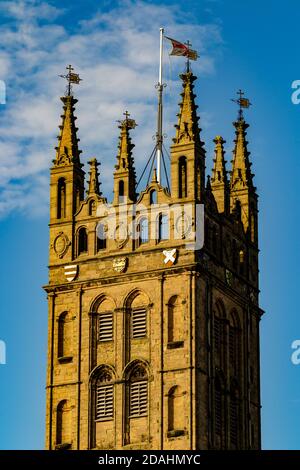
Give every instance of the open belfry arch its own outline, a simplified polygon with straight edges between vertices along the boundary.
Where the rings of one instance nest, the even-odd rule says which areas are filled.
[[[189,66],[180,76],[182,87],[178,118],[170,151],[170,189],[163,186],[155,168],[146,187],[138,192],[131,134],[136,124],[127,111],[119,123],[120,136],[115,168],[112,176],[113,198],[111,203],[116,219],[112,229],[106,214],[108,203],[101,191],[101,174],[96,158],[89,159],[89,174],[85,175],[77,134],[74,97],[71,84],[80,82],[78,76],[69,66],[67,92],[62,98],[63,112],[55,158],[50,170],[50,230],[48,298],[49,306],[46,437],[46,449],[260,449],[260,421],[259,323],[262,313],[258,301],[258,206],[246,137],[247,124],[241,107],[234,125],[235,137],[231,171],[227,171],[223,137],[214,137],[215,151],[212,175],[206,179],[204,143],[201,138],[194,88],[196,78]],[[193,250],[188,245],[189,231],[195,226],[196,206],[204,204],[204,245]],[[182,214],[171,207],[189,208],[186,220]],[[123,215],[134,205],[126,222]]]

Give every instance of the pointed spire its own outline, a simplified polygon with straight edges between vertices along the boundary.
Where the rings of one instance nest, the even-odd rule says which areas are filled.
[[[76,119],[77,119],[74,115],[75,105],[78,101],[72,95],[68,95],[60,98],[63,103],[63,107],[62,124],[59,126],[60,130],[60,134],[58,137],[58,145],[59,146],[55,147],[56,151],[56,157],[53,161],[55,166],[75,164],[82,166],[80,162],[80,155],[81,151],[78,147],[78,143],[80,139],[77,138],[77,133],[78,129],[75,124]]]
[[[136,198],[136,176],[132,151],[134,144],[132,144],[130,136],[130,129],[134,129],[137,124],[133,119],[129,119],[129,114],[126,110],[124,114],[126,118],[119,122],[120,133],[118,149],[117,162],[115,166],[114,179],[114,204],[118,204],[121,202],[133,202]]]
[[[196,79],[196,78],[191,71],[187,71],[187,72],[180,75],[183,83],[183,90],[181,94],[183,100],[179,103],[180,109],[178,115],[178,124],[175,125],[176,131],[176,135],[173,141],[176,144],[183,143],[183,144],[192,142],[202,144],[200,140],[200,130],[198,126],[198,119],[196,111],[198,107],[195,103],[196,96],[193,92],[194,87],[193,83]]]
[[[212,192],[216,202],[219,213],[228,212],[229,206],[229,188],[226,167],[225,155],[224,146],[225,140],[220,136],[216,136],[214,140],[215,146],[215,152],[214,165],[213,169],[211,182]]]
[[[251,165],[249,158],[250,153],[247,149],[246,130],[249,126],[245,121],[243,117],[241,117],[232,124],[236,127],[235,135],[236,133],[235,144],[233,155],[231,177],[230,183],[231,191],[234,191],[247,188],[253,188],[253,176],[254,176],[251,172]]]
[[[125,170],[131,171],[135,175],[134,163],[133,160],[132,151],[135,146],[131,141],[130,134],[129,130],[135,128],[136,124],[134,120],[128,118],[129,114],[127,111],[123,114],[127,117],[124,120],[120,121],[119,129],[121,130],[119,141],[118,149],[119,149],[117,157],[117,165],[114,166],[117,171],[127,171]]]
[[[96,158],[93,158],[88,162],[90,166],[90,171],[89,173],[90,177],[89,181],[88,194],[91,195],[101,195],[100,190],[99,176],[98,167],[101,164],[97,162]]]
[[[212,176],[212,187],[213,187],[219,184],[227,184],[228,182],[227,177],[226,166],[224,146],[225,140],[220,136],[216,136],[214,140],[215,146],[215,154],[213,171]]]

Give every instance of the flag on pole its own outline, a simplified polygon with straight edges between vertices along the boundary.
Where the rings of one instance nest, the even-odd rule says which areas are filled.
[[[249,108],[250,104],[249,99],[245,98],[241,98],[238,100],[241,107],[245,108]]]
[[[164,36],[164,37],[170,41],[171,41],[173,48],[169,55],[180,56],[182,56],[186,57],[191,60],[197,60],[198,56],[197,51],[191,49],[186,45],[174,39]]]
[[[72,72],[69,72],[69,79],[70,83],[72,83],[79,84],[81,80],[79,76],[80,75]]]

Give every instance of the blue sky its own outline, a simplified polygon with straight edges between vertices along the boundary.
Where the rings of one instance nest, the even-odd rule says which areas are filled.
[[[196,90],[208,160],[207,167],[211,167],[213,137],[220,133],[226,140],[227,160],[230,161],[234,135],[232,122],[236,116],[235,105],[230,101],[238,88],[243,88],[254,105],[247,111],[249,148],[260,199],[260,262],[261,306],[266,312],[261,324],[262,434],[264,449],[299,449],[300,397],[300,367],[291,364],[291,343],[300,337],[299,274],[299,185],[300,107],[291,103],[291,82],[300,78],[298,53],[299,5],[297,1],[217,0],[154,1],[150,2],[77,0],[55,1],[0,1],[1,26],[0,77],[7,85],[7,103],[0,108],[0,181],[1,299],[0,338],[7,344],[7,365],[0,365],[0,449],[29,449],[44,448],[45,378],[47,330],[47,302],[41,286],[47,282],[48,232],[48,168],[53,157],[61,111],[59,96],[64,93],[64,82],[58,77],[71,62],[84,79],[76,93],[79,99],[76,111],[84,163],[93,155],[101,160],[102,189],[109,198],[112,188],[111,174],[117,150],[118,131],[116,121],[127,107],[139,124],[133,135],[138,172],[153,148],[152,136],[155,131],[155,88],[158,60],[158,29],[163,24],[167,34],[180,40],[190,39],[202,58],[192,66],[198,78]],[[180,92],[178,75],[183,65],[179,58],[165,59],[166,96],[165,125],[168,146],[173,132]]]

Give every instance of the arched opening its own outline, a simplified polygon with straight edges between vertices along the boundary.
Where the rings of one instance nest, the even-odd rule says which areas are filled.
[[[124,444],[127,444],[137,442],[141,442],[141,440],[145,440],[145,434],[147,437],[148,431],[148,408],[149,402],[148,375],[146,367],[142,362],[136,361],[129,369],[126,374],[125,387],[126,402],[125,411],[126,409],[125,418],[125,429]]]
[[[182,347],[184,343],[184,316],[183,305],[179,297],[175,295],[169,300],[168,305],[168,348]]]
[[[57,188],[57,219],[61,219],[66,217],[66,183],[64,178],[60,178],[58,181]]]
[[[214,311],[213,320],[213,337],[214,357],[215,367],[221,370],[225,373],[226,371],[226,344],[227,346],[226,337],[226,319],[225,310],[222,302],[219,300],[216,304]]]
[[[60,314],[58,318],[57,344],[57,357],[60,362],[68,362],[72,361],[72,319],[69,318],[69,314],[65,311]]]
[[[144,218],[140,219],[138,227],[139,237],[139,245],[146,243],[149,241],[148,224],[148,220],[146,217],[142,217]]]
[[[218,449],[225,449],[225,431],[226,433],[225,426],[225,400],[224,385],[223,381],[219,375],[220,374],[216,374],[214,382],[214,419],[215,441],[215,447]]]
[[[95,412],[95,420],[97,421],[112,420],[114,416],[114,386],[112,382],[113,378],[110,370],[103,368],[99,373],[96,380],[96,398],[95,403],[96,407]]]
[[[229,436],[230,438],[230,449],[239,449],[240,445],[239,438],[240,413],[239,404],[239,390],[237,384],[233,381],[230,388],[230,395],[229,399],[230,403],[229,408],[230,422],[229,420],[230,428]]]
[[[155,191],[154,189],[150,191],[150,202],[151,206],[153,204],[157,204],[157,194],[156,189]]]
[[[107,245],[106,240],[106,228],[104,225],[104,224],[99,223],[97,226],[96,232],[97,238],[97,251],[103,250],[106,249]]]
[[[114,308],[113,302],[109,299],[105,298],[101,303],[98,309],[98,331],[97,338],[98,342],[112,341],[114,337],[114,320],[113,316]]]
[[[229,322],[229,335],[228,339],[229,357],[229,365],[231,369],[231,375],[237,376],[239,374],[239,370],[241,351],[241,335],[238,316],[236,311],[232,311],[230,315]]]
[[[88,212],[90,216],[94,216],[96,212],[96,202],[94,200],[90,200],[92,201],[89,201]]]
[[[56,424],[56,448],[71,448],[71,424],[72,426],[71,419],[71,410],[68,404],[67,400],[63,400],[58,403],[57,409]]]
[[[124,195],[124,182],[125,181],[121,180],[119,182],[118,193],[119,191],[119,203],[123,203],[125,198]]]
[[[85,253],[87,253],[88,249],[88,240],[86,228],[82,227],[81,227],[78,232],[78,255]]]
[[[178,436],[184,434],[185,425],[184,420],[185,422],[185,415],[184,411],[185,407],[185,395],[182,391],[180,386],[173,386],[168,393],[168,437],[173,437]]]
[[[100,446],[108,449],[113,447],[114,443],[115,422],[115,376],[114,371],[109,365],[104,364],[97,367],[93,372],[91,377],[90,398],[90,415],[91,419],[90,424],[90,448],[94,449]]]
[[[59,317],[58,322],[58,348],[57,352],[58,358],[60,358],[64,356],[65,350],[65,327],[67,312],[63,312]]]
[[[168,215],[164,214],[159,214],[158,219],[158,231],[157,229],[158,235],[158,242],[162,241],[170,239],[169,238],[169,220]]]
[[[77,211],[79,209],[81,201],[83,200],[84,196],[84,190],[80,180],[77,180],[75,184],[75,211]]]
[[[186,157],[183,156],[179,158],[178,167],[178,186],[179,198],[182,198],[187,197],[187,164]]]

